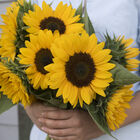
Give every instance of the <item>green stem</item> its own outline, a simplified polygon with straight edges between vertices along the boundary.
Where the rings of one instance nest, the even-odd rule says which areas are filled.
[[[48,136],[50,135],[47,135],[46,140],[54,140]]]

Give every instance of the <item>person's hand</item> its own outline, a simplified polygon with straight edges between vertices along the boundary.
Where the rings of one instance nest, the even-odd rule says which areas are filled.
[[[56,109],[58,110],[48,111],[43,113],[41,118],[39,119],[39,123],[40,121],[42,127],[41,129],[45,132],[52,138],[56,140],[88,140],[98,137],[104,134],[98,129],[98,128],[89,115],[86,111],[78,110],[64,110]]]
[[[45,112],[49,111],[50,109],[52,111],[57,109],[58,108],[48,107],[37,101],[31,104],[31,105],[26,107],[25,109],[27,114],[35,125],[40,129],[42,128],[40,127],[42,127],[40,122],[38,121],[41,116],[42,113]]]

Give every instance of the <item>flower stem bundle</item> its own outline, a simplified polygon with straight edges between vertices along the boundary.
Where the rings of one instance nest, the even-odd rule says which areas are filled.
[[[0,27],[2,30],[0,41],[0,84],[1,88],[0,109],[0,113],[2,113],[14,105],[20,103],[25,107],[38,100],[46,105],[57,107],[64,109],[84,109],[89,113],[94,121],[102,131],[112,136],[110,130],[115,130],[122,125],[127,116],[125,113],[125,109],[130,107],[129,103],[133,97],[132,84],[140,81],[140,77],[130,72],[132,71],[136,71],[140,62],[135,57],[139,55],[139,50],[131,46],[134,40],[121,37],[110,37],[108,33],[105,36],[105,41],[99,42],[89,17],[88,16],[86,7],[83,12],[82,3],[78,9],[73,9],[71,5],[64,4],[61,1],[55,9],[45,2],[42,3],[42,8],[30,1],[23,0],[23,1],[14,2],[7,10],[6,14],[2,16],[3,22]]]

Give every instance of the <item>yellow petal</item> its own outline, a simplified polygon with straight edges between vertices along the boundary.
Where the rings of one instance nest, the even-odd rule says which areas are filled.
[[[104,80],[96,79],[92,81],[93,86],[97,87],[98,88],[106,88],[108,85],[109,87],[109,85],[108,81]]]
[[[65,86],[63,90],[63,99],[68,99],[69,95],[71,94],[71,84],[68,83],[70,82],[66,82]]]
[[[109,70],[113,69],[115,66],[115,64],[109,63],[104,63],[106,64],[97,65],[96,68],[97,69],[102,71]]]
[[[78,95],[78,88],[74,86],[71,87],[71,92],[69,96],[69,102],[73,105]]]
[[[95,73],[95,77],[102,79],[106,79],[112,77],[112,74],[110,72],[104,71],[98,71]]]
[[[58,97],[62,95],[63,94],[62,89],[63,88],[59,88],[56,94],[56,97]]]
[[[123,38],[122,43],[126,45],[124,46],[127,47],[131,45],[134,41],[131,37],[130,39],[124,40]]]
[[[81,97],[85,103],[89,105],[91,103],[92,99],[91,94],[90,95],[91,90],[90,87],[84,87],[82,88],[81,89]]]
[[[52,47],[51,50],[56,53],[54,54],[63,61],[65,62],[68,61],[69,58],[65,51],[63,49],[56,47]]]
[[[92,89],[98,94],[104,97],[106,97],[106,95],[103,89],[102,89],[92,86]]]

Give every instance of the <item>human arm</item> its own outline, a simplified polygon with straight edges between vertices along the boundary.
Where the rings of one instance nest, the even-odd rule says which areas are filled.
[[[71,114],[71,119],[70,117],[67,121],[61,120],[57,120],[57,118],[62,115],[62,116],[66,114],[63,112],[59,112],[59,111],[57,112],[53,112],[49,118],[49,120],[47,116],[51,114],[48,113],[44,114],[44,118],[42,121],[42,125],[47,128],[43,130],[45,131],[44,132],[48,133],[52,138],[60,140],[66,139],[67,138],[63,136],[69,133],[69,137],[66,137],[69,138],[70,138],[70,134],[71,136],[72,134],[70,130],[72,129],[67,129],[67,132],[66,129],[62,129],[61,125],[63,125],[63,128],[67,127],[69,124],[73,129],[72,133],[73,132],[75,132],[75,137],[74,137],[69,140],[76,140],[77,138],[80,140],[90,140],[91,138],[95,138],[100,136],[104,134],[97,128],[97,127],[95,123],[94,124],[92,120],[90,117],[87,112],[79,111],[68,112]],[[133,122],[135,122],[138,120],[140,120],[140,107],[139,109],[140,103],[140,92],[137,92],[137,93],[133,99],[130,103],[131,107],[131,109],[126,110],[126,112],[128,116],[124,123],[121,127],[125,126]],[[54,126],[58,126],[56,130]],[[53,119],[51,120],[50,118],[52,117]],[[60,127],[61,127],[61,129],[57,129]],[[55,117],[56,115],[56,119]],[[56,120],[54,120],[55,118]]]
[[[140,91],[138,91],[135,95],[130,104],[131,106],[131,108],[127,110],[126,109],[126,113],[128,116],[125,121],[123,125],[122,126],[128,125],[129,124],[133,122],[135,122],[139,120],[140,120]]]
[[[86,111],[78,110],[62,110],[55,108],[49,108],[38,102],[37,102],[32,105],[27,107],[26,110],[26,111],[35,124],[43,131],[47,133],[53,138],[57,140],[78,140],[76,139],[83,140],[90,140],[91,138],[95,138],[100,136],[104,133],[100,131],[89,115]],[[129,115],[128,116],[122,127],[126,125],[136,121],[140,119],[140,108],[139,110],[140,102],[140,93],[138,92],[133,99],[130,104],[131,105],[131,109],[129,109],[125,112]]]
[[[42,113],[47,111],[50,110],[56,110],[56,108],[50,107],[48,107],[44,105],[38,101],[37,100],[30,105],[26,106],[25,110],[27,114],[34,124],[40,129],[41,129],[41,125],[42,126],[40,122],[38,120],[41,116]]]
[[[53,133],[61,137],[57,138],[63,140],[69,139],[72,140],[78,140],[76,139],[83,140],[87,140],[91,138],[94,131],[94,134],[96,134],[96,137],[101,135],[103,134],[98,128],[92,120],[88,113],[86,111],[78,110],[62,110],[57,108],[49,107],[48,107],[37,101],[38,102],[35,102],[31,105],[26,107],[25,109],[28,115],[33,122],[38,128],[47,133],[51,135]],[[39,118],[43,118],[43,122],[41,122],[40,123]],[[47,130],[43,130],[43,127],[46,127],[47,124]],[[70,132],[71,134],[71,135],[67,137],[67,133],[69,135]],[[45,118],[42,116],[45,115]],[[83,132],[82,133],[82,134],[79,133]],[[51,130],[52,128],[52,132]]]

